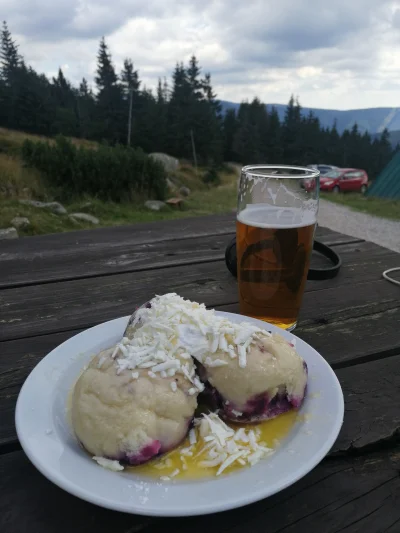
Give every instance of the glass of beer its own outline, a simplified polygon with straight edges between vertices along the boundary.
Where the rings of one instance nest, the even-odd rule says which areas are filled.
[[[241,314],[266,321],[288,330],[295,329],[306,283],[312,249],[318,209],[319,185],[319,171],[313,169],[280,165],[255,165],[242,168],[239,188],[237,218],[237,244],[238,278],[240,309]]]

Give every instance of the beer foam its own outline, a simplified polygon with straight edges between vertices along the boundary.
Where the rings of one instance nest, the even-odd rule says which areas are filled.
[[[270,229],[279,229],[305,227],[316,223],[316,213],[311,211],[293,207],[279,207],[266,204],[250,204],[242,211],[237,216],[238,221],[244,224],[259,228]]]

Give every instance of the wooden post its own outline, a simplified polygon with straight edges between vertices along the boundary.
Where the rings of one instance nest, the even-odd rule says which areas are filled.
[[[194,164],[195,168],[196,176],[198,176],[197,162],[197,158],[196,153],[194,139],[193,130],[191,129],[190,131],[192,147],[193,156]]]
[[[127,146],[130,146],[131,142],[131,138],[132,118],[132,106],[133,94],[133,90],[131,87],[129,90],[129,106],[128,125],[127,142]]]

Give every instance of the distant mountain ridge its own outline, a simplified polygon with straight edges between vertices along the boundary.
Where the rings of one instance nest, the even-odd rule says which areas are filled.
[[[397,148],[395,147],[399,144],[400,146],[400,130],[389,131],[389,139],[393,148]],[[380,134],[378,133],[376,133],[371,135],[372,139],[377,138],[379,138]]]
[[[350,129],[357,122],[360,131],[368,131],[372,134],[380,133],[386,127],[389,131],[400,130],[400,107],[386,107],[348,110],[332,110],[306,107],[302,107],[303,114],[308,114],[311,110],[315,116],[319,118],[320,122],[323,127],[331,127],[336,119],[337,127],[340,134],[346,129]],[[277,109],[280,119],[283,119],[286,107],[286,105],[280,104],[266,104],[267,108],[275,107]],[[221,100],[223,112],[231,108],[238,109],[241,104]]]

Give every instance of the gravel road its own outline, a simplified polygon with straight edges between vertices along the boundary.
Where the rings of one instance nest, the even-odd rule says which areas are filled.
[[[400,221],[394,221],[354,211],[344,206],[338,205],[325,200],[320,200],[320,204],[318,218],[318,224],[338,232],[369,241],[397,252],[400,252]]]

